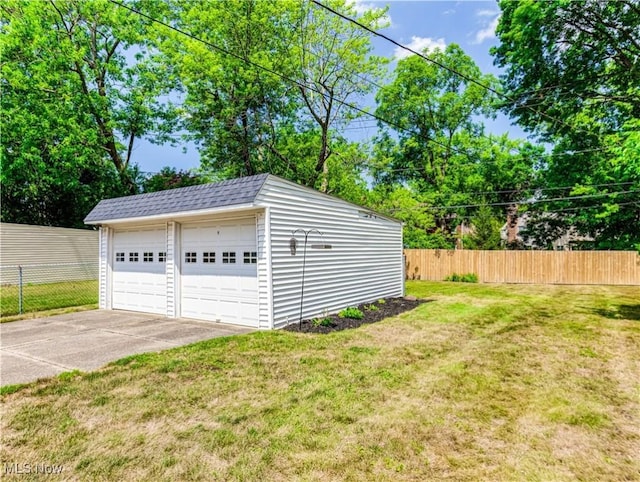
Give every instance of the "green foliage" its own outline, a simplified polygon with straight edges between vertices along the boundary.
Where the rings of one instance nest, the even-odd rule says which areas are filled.
[[[391,83],[382,87],[376,97],[378,105],[376,113],[404,129],[393,130],[384,126],[375,149],[374,177],[377,184],[391,186],[399,193],[409,192],[404,199],[386,198],[381,205],[395,202],[394,215],[405,222],[405,241],[407,247],[422,248],[453,248],[455,240],[453,233],[456,226],[466,214],[465,209],[446,207],[478,202],[470,192],[492,190],[491,186],[527,183],[532,170],[530,161],[518,162],[515,152],[519,144],[506,138],[496,139],[484,137],[484,127],[477,119],[481,115],[492,116],[495,110],[495,100],[492,95],[478,85],[414,55],[399,61]],[[437,49],[427,53],[434,61],[490,86],[497,87],[497,81],[492,75],[483,75],[470,57],[465,54],[459,46],[451,43],[444,51]],[[492,165],[499,160],[504,166],[504,179],[490,178],[496,170]],[[509,178],[508,169],[518,164],[518,179],[514,176]]]
[[[367,311],[377,311],[380,309],[374,304],[368,304],[370,305],[367,305],[363,308]]]
[[[628,249],[640,242],[640,206],[634,202],[640,190],[640,141],[639,136],[640,116],[640,46],[637,33],[640,28],[640,11],[637,2],[623,0],[615,2],[555,1],[541,2],[527,0],[499,2],[502,12],[497,32],[500,43],[493,51],[497,65],[505,69],[503,80],[507,94],[514,100],[504,104],[504,108],[524,128],[553,144],[553,156],[541,167],[540,174],[546,188],[553,188],[541,195],[550,199],[587,194],[585,199],[551,201],[538,204],[535,210],[539,222],[529,226],[529,235],[542,246],[548,243],[554,230],[563,236],[574,227],[578,234],[594,238],[593,246],[598,249]]]
[[[177,32],[168,32],[160,48],[164,56],[163,63],[173,65],[185,97],[181,109],[181,127],[187,132],[187,138],[197,143],[201,156],[202,167],[210,170],[221,178],[229,178],[269,171],[275,174],[285,174],[290,160],[285,158],[283,164],[276,147],[277,141],[276,130],[280,124],[288,122],[297,107],[290,94],[291,89],[279,78],[252,65],[256,63],[270,69],[290,70],[289,43],[285,34],[295,23],[292,1],[277,2],[233,0],[221,2],[207,2],[191,1],[178,3],[173,13],[177,25],[200,39],[222,47],[240,57],[238,58],[207,47],[195,39],[189,39]]]
[[[362,311],[355,307],[348,307],[339,312],[338,315],[340,318],[361,319],[364,317],[364,313]]]
[[[312,321],[312,325],[316,327],[320,327],[321,326],[325,327],[330,326],[332,325],[332,321],[330,317],[325,317],[321,318],[314,318]]]
[[[142,137],[159,136],[171,123],[158,123],[165,107],[158,100],[167,90],[171,76],[164,72],[160,76],[149,61],[152,55],[148,42],[153,36],[153,29],[144,19],[104,0],[62,0],[54,2],[8,0],[1,5],[3,21],[1,25],[0,48],[2,52],[2,106],[0,113],[2,128],[2,220],[16,222],[81,227],[84,216],[102,198],[136,192],[135,169],[129,162],[136,141]],[[125,52],[133,47],[140,50],[134,61],[128,62]]]
[[[495,218],[490,208],[486,205],[481,207],[476,215],[471,219],[473,233],[465,238],[464,245],[466,249],[489,250],[496,250],[501,248],[501,243],[500,230],[501,224]]]
[[[365,75],[373,80],[381,75],[385,60],[371,55],[370,36],[359,28],[312,4],[288,0],[276,2],[268,1],[230,0],[223,2],[181,2],[175,8],[176,23],[184,30],[234,53],[240,58],[204,47],[200,41],[186,39],[178,33],[169,33],[161,48],[167,63],[173,65],[186,95],[182,109],[181,126],[200,149],[203,168],[222,178],[269,172],[320,190],[337,194],[350,194],[359,183],[362,157],[354,146],[340,137],[333,126],[348,121],[355,115],[341,104],[371,91],[371,83],[356,82],[356,77]],[[328,5],[369,25],[377,24],[384,14],[384,9],[375,9],[358,15],[354,6],[342,0],[331,0]],[[257,65],[281,74],[269,73]]]
[[[427,203],[427,197],[407,187],[396,185],[379,184],[369,193],[368,204],[372,209],[389,215],[403,222],[403,242],[405,248],[444,249],[450,249],[454,247],[453,242],[443,230],[436,226],[436,221],[432,212],[424,208],[423,204]]]
[[[455,273],[446,277],[444,281],[456,282],[473,283],[478,283],[478,276],[473,273],[463,274],[459,274]]]
[[[180,170],[170,167],[163,167],[161,171],[142,181],[141,186],[143,192],[153,192],[201,184],[207,182],[206,178],[200,175],[188,171]]]
[[[299,118],[304,122],[309,122],[314,126],[320,141],[314,168],[314,180],[319,190],[326,193],[329,183],[329,170],[328,161],[334,153],[333,126],[355,118],[362,115],[345,107],[344,103],[353,101],[354,97],[366,95],[372,91],[374,82],[382,78],[387,58],[372,55],[373,47],[370,34],[363,29],[310,2],[295,4],[294,10],[300,13],[299,28],[295,30],[294,40],[292,73],[298,84],[296,91],[300,96],[299,102],[304,107]],[[374,29],[383,27],[387,8],[373,8],[359,13],[355,3],[344,0],[328,0],[323,4],[350,17],[357,17],[360,23]],[[373,82],[360,82],[363,75]]]

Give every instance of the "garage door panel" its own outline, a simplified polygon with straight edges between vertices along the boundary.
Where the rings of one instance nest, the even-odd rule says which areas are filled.
[[[255,218],[239,220],[232,220],[206,225],[183,225],[181,282],[182,316],[195,318],[254,326],[258,326],[258,290],[256,260],[256,231]],[[249,257],[246,261],[245,253],[254,255],[253,263]],[[213,259],[211,253],[215,253]]]
[[[119,231],[114,232],[114,258],[112,277],[113,308],[161,314],[166,314],[167,303],[166,298],[166,232],[164,228],[154,229]]]

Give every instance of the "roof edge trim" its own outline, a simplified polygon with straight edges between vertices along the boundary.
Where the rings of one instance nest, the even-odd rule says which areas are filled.
[[[197,210],[159,214],[147,216],[143,216],[89,221],[84,223],[90,225],[99,225],[122,224],[141,222],[169,220],[179,220],[186,217],[201,216],[232,212],[239,212],[258,209],[262,209],[264,207],[253,203],[247,203],[238,205],[226,206]]]

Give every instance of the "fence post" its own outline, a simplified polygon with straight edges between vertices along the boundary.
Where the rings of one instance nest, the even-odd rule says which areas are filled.
[[[22,314],[23,310],[23,273],[22,266],[18,266],[19,276],[19,314]]]

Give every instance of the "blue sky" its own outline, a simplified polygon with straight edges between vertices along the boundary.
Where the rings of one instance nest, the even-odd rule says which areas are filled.
[[[391,1],[359,0],[355,3],[359,9],[389,6],[388,14],[391,26],[381,31],[395,40],[416,50],[426,48],[441,47],[454,43],[460,45],[467,54],[471,56],[484,73],[500,74],[500,70],[493,65],[493,59],[489,52],[491,46],[496,45],[495,30],[499,13],[496,1]],[[178,147],[152,145],[148,142],[140,141],[133,154],[133,162],[137,163],[143,172],[158,172],[162,166],[170,166],[182,169],[195,168],[199,166],[199,156],[194,146]],[[487,120],[485,124],[489,132],[496,134],[508,132],[511,137],[526,137],[522,130],[512,125],[506,116],[501,115],[495,120]],[[373,38],[374,54],[393,58],[407,54],[383,39]],[[372,121],[361,121],[354,125],[346,135],[364,140],[371,137],[377,133]]]

